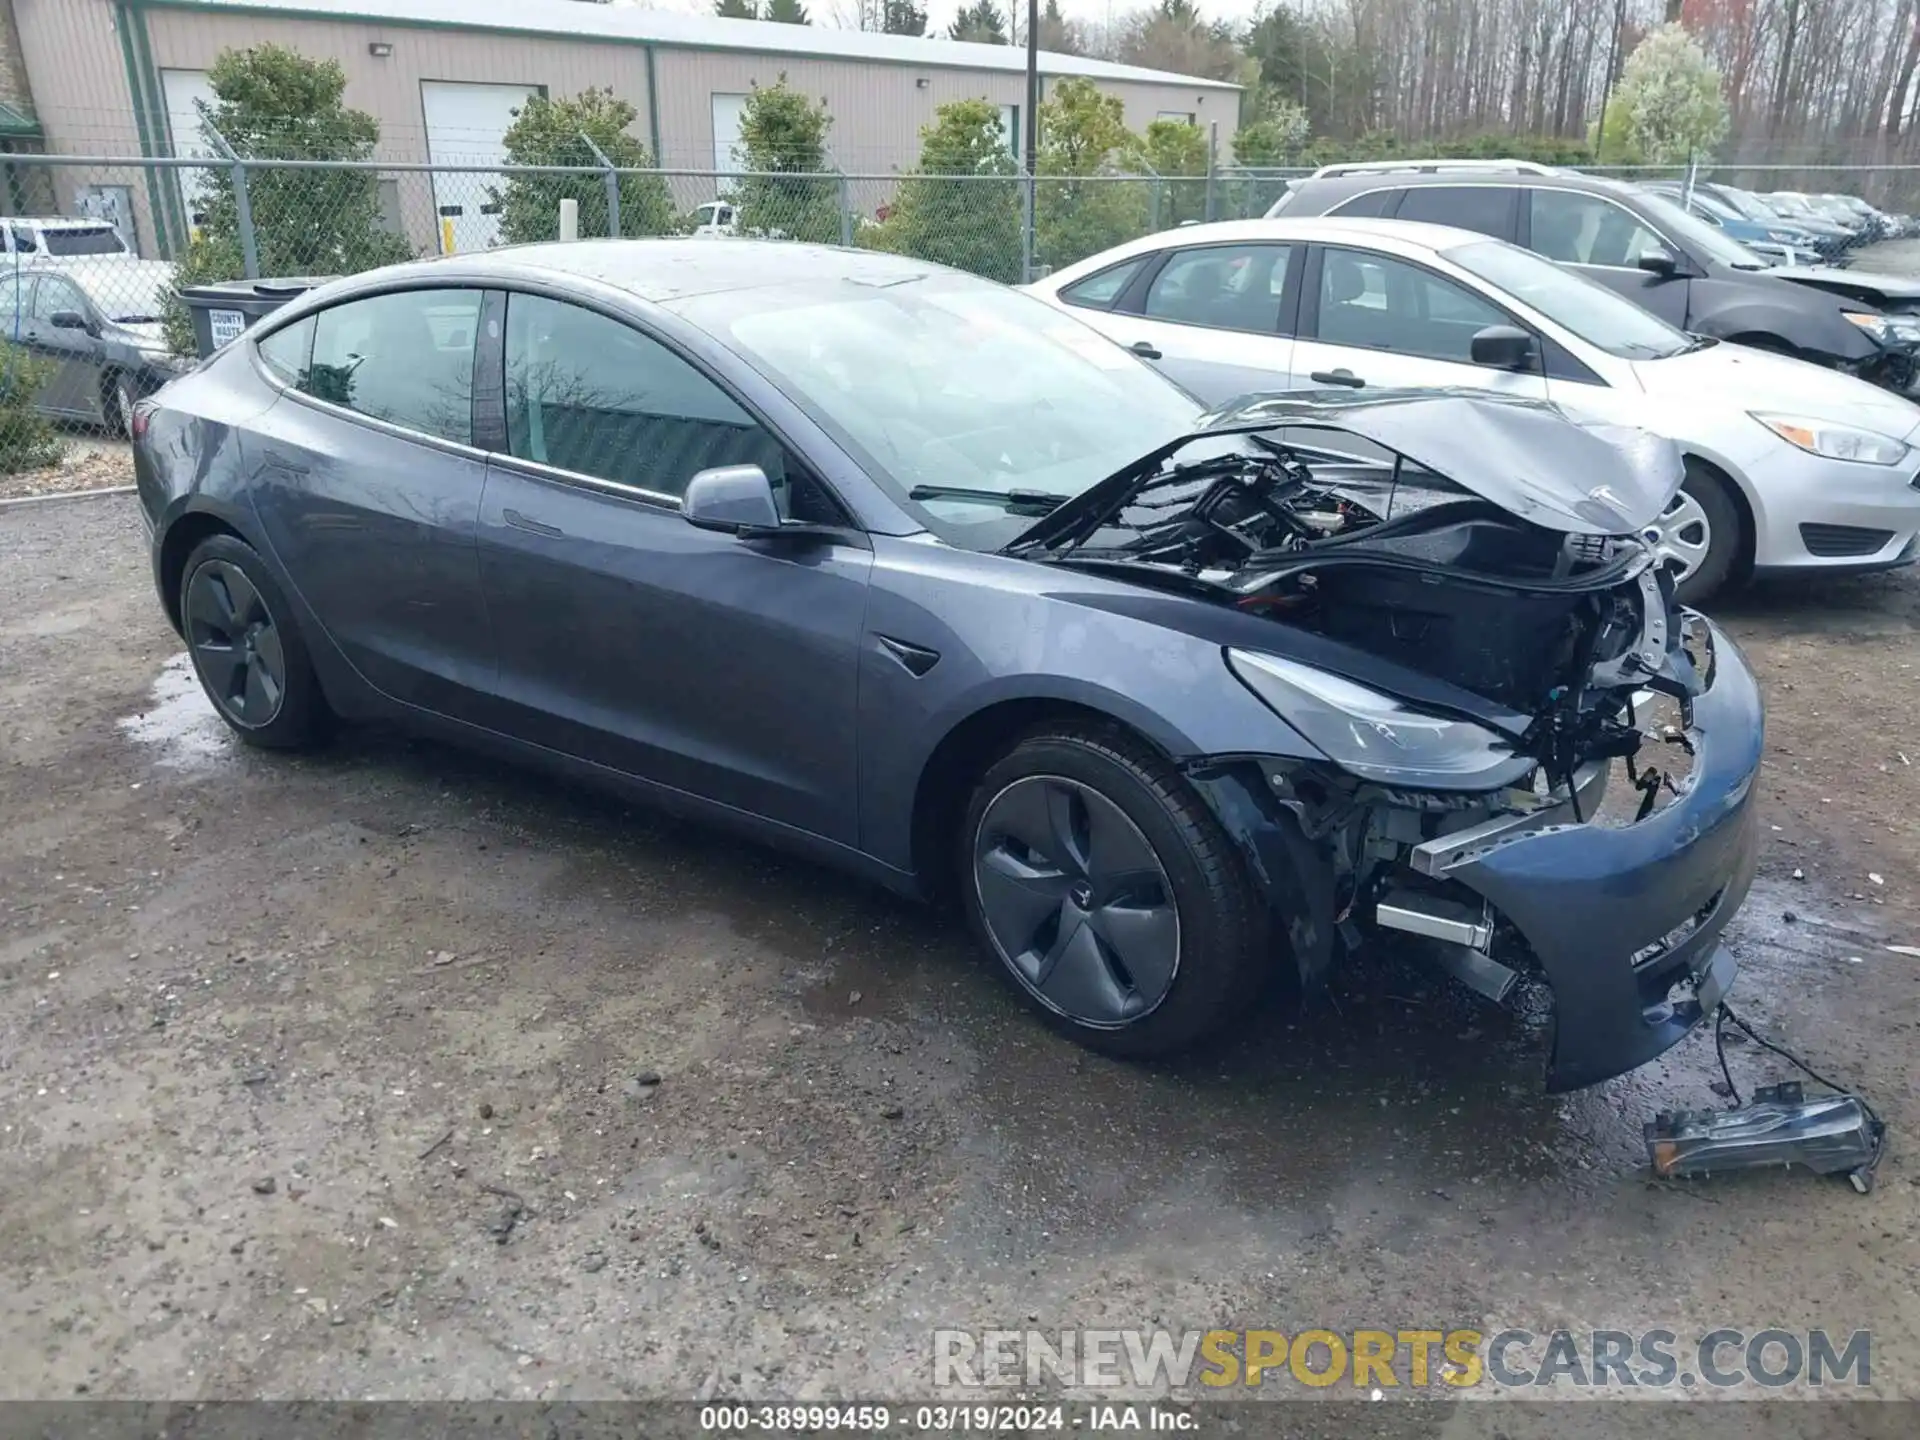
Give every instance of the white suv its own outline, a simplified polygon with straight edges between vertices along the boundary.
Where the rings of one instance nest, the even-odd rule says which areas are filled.
[[[132,254],[130,248],[111,222],[103,220],[56,217],[0,217],[0,253],[59,261],[68,258]]]

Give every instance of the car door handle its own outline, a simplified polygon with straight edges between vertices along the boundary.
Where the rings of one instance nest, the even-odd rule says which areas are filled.
[[[1144,359],[1157,360],[1162,358],[1162,352],[1149,341],[1138,341],[1127,347],[1131,353]]]
[[[502,517],[506,524],[512,527],[550,538],[565,538],[565,532],[558,527],[550,525],[527,516],[511,507],[502,509]]]
[[[1367,382],[1356,376],[1349,369],[1342,368],[1331,371],[1320,371],[1310,372],[1309,378],[1315,383],[1353,388],[1364,388]]]

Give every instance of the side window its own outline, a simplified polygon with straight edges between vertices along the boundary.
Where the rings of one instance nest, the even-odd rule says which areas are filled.
[[[1103,310],[1110,308],[1150,257],[1141,256],[1109,267],[1062,289],[1059,297],[1070,305]]]
[[[758,464],[783,492],[787,472],[780,444],[710,380],[664,346],[626,324],[581,307],[536,296],[514,294],[508,301],[505,352],[507,422],[510,454],[526,460],[668,496],[680,497],[692,475],[704,469],[735,464]]]
[[[292,325],[282,328],[258,342],[257,349],[261,359],[270,371],[283,381],[300,388],[306,388],[315,328],[315,318],[310,316]]]
[[[26,253],[36,252],[38,248],[35,237],[31,229],[24,226],[16,225],[9,228],[15,251]]]
[[[1547,258],[1564,263],[1631,268],[1647,250],[1665,248],[1665,241],[1625,209],[1604,197],[1569,191],[1534,189],[1529,191],[1532,249]]]
[[[337,305],[315,316],[310,366],[299,386],[315,397],[412,431],[462,443],[471,443],[471,379],[481,291],[469,289],[432,289],[395,292]]]
[[[1378,218],[1390,214],[1394,203],[1407,192],[1401,190],[1381,189],[1364,193],[1331,209],[1328,214],[1343,217]]]
[[[1512,238],[1515,188],[1511,186],[1485,185],[1467,186],[1438,185],[1408,188],[1395,218],[1441,224],[1478,232],[1500,239]]]
[[[1144,315],[1177,323],[1203,325],[1266,335],[1279,333],[1290,248],[1282,244],[1248,244],[1203,247],[1174,252],[1148,287],[1143,308]]]
[[[32,312],[35,319],[48,320],[56,313],[63,311],[86,311],[84,301],[72,283],[58,276],[42,275],[36,288]]]
[[[1491,325],[1513,323],[1505,313],[1468,289],[1402,260],[1368,252],[1329,248],[1322,259],[1317,336],[1324,343],[1388,350],[1442,360],[1471,364],[1471,338],[1477,331]]]

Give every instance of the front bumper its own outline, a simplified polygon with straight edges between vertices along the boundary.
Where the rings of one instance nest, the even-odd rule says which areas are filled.
[[[1763,746],[1763,707],[1753,674],[1733,642],[1709,622],[1698,618],[1713,647],[1705,687],[1692,703],[1693,766],[1678,796],[1642,821],[1614,827],[1593,823],[1552,826],[1522,834],[1460,856],[1441,873],[1483,896],[1521,933],[1554,993],[1555,1029],[1547,1086],[1555,1092],[1589,1085],[1636,1068],[1674,1046],[1711,1013],[1732,982],[1738,963],[1719,937],[1747,894],[1757,862],[1755,787]]]
[[[1899,466],[1874,466],[1811,455],[1780,442],[1747,469],[1747,497],[1755,515],[1753,569],[1761,574],[1785,571],[1838,573],[1889,568],[1910,559],[1920,526],[1920,462],[1911,456]]]

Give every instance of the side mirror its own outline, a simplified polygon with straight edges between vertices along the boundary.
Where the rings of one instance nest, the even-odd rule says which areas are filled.
[[[1637,268],[1662,279],[1669,279],[1675,276],[1679,269],[1679,262],[1673,254],[1665,249],[1656,248],[1642,251],[1635,260]]]
[[[687,522],[700,529],[736,534],[762,532],[779,529],[782,522],[769,479],[760,466],[750,464],[712,468],[697,472],[688,482],[680,505]]]
[[[86,317],[78,311],[67,310],[53,312],[49,317],[49,322],[53,328],[86,331],[91,330]]]
[[[1529,333],[1511,325],[1491,325],[1473,334],[1470,343],[1470,358],[1475,364],[1513,371],[1527,371],[1534,368],[1536,352],[1535,338]]]

